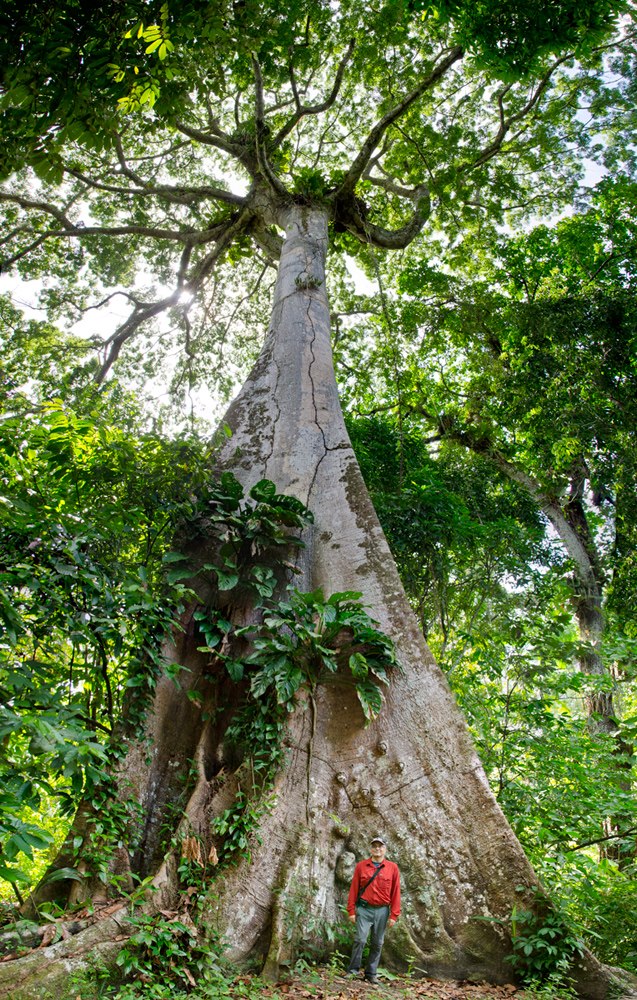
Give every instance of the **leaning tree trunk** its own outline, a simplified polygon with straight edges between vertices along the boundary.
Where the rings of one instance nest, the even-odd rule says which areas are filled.
[[[456,704],[419,631],[365,487],[344,426],[333,371],[324,267],[327,244],[327,213],[294,206],[286,209],[284,242],[269,333],[256,366],[225,418],[233,431],[219,461],[248,487],[264,477],[308,505],[316,517],[300,554],[299,590],[360,591],[372,615],[394,640],[402,669],[394,674],[380,717],[366,728],[353,686],[338,681],[318,688],[314,699],[300,697],[287,729],[287,758],[275,781],[276,804],[262,819],[251,857],[220,873],[211,888],[203,919],[223,937],[229,958],[239,962],[257,956],[269,976],[293,959],[298,940],[339,921],[355,861],[366,854],[370,835],[382,832],[404,876],[403,917],[388,934],[384,960],[404,968],[409,962],[435,976],[510,981],[508,919],[514,906],[533,907],[537,880],[492,794]],[[237,699],[227,681],[206,675],[208,657],[197,650],[202,638],[190,627],[166,654],[189,668],[186,686],[201,691],[197,703],[167,678],[160,681],[146,730],[151,743],[132,741],[121,769],[121,785],[133,788],[145,815],[136,854],[124,852],[121,869],[155,876],[154,907],[174,906],[178,891],[175,856],[162,845],[161,828],[180,801],[189,767],[196,762],[198,778],[187,802],[181,802],[181,829],[210,843],[211,820],[229,806],[239,781],[224,756],[223,732]],[[608,973],[588,954],[574,969],[582,997],[606,997]],[[45,978],[40,965],[26,966],[24,961],[10,964],[27,969],[30,985],[22,996],[41,996]],[[11,979],[0,965],[0,996],[19,996],[20,971]],[[114,934],[110,926],[102,936],[107,949]],[[66,941],[53,956],[63,958]]]
[[[608,671],[602,657],[601,650],[604,631],[604,615],[602,607],[602,589],[596,580],[576,581],[573,601],[581,646],[579,657],[580,668],[583,674],[591,678],[594,686],[585,693],[585,700],[589,729],[593,735],[599,733],[612,734],[617,731],[617,716],[614,703],[613,692],[603,685],[603,680],[608,678]]]
[[[601,650],[604,631],[604,616],[602,605],[601,588],[579,586],[575,596],[574,603],[581,645],[580,664],[583,673],[592,678],[594,684],[585,694],[589,730],[593,736],[612,738],[617,765],[617,785],[628,796],[633,788],[631,778],[633,749],[623,736],[619,725],[613,692],[601,683],[608,678],[608,669],[603,661]],[[600,857],[614,860],[621,868],[634,864],[636,849],[632,815],[619,813],[607,817],[603,824],[604,839],[600,840],[599,849]]]
[[[584,694],[588,731],[594,737],[612,737],[616,756],[617,779],[619,788],[628,795],[631,791],[632,749],[621,734],[613,689],[608,683],[612,678],[604,661],[602,651],[605,627],[604,604],[604,575],[592,532],[583,504],[585,479],[581,473],[571,480],[568,500],[565,504],[545,491],[536,480],[496,451],[491,449],[487,454],[505,475],[526,490],[554,527],[575,567],[571,578],[572,602],[577,623],[580,645],[578,660],[581,673],[591,681]],[[603,836],[599,846],[600,856],[611,858],[623,866],[633,864],[636,850],[632,817],[621,813],[606,818],[603,824]],[[465,437],[461,442],[472,446]]]

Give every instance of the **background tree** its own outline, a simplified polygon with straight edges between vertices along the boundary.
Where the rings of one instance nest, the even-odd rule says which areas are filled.
[[[580,659],[583,672],[600,679],[588,694],[592,725],[611,731],[616,723],[601,650],[605,593],[615,571],[622,573],[615,524],[622,524],[624,503],[632,510],[634,457],[625,419],[633,406],[634,325],[632,295],[635,242],[628,213],[635,197],[631,181],[602,182],[590,210],[550,228],[542,226],[521,237],[486,245],[482,253],[457,251],[453,279],[421,260],[402,268],[400,282],[408,300],[400,312],[401,330],[416,346],[401,367],[399,406],[420,414],[436,437],[454,441],[487,458],[505,476],[523,487],[552,525],[573,564],[572,597],[582,640]],[[395,383],[393,363],[385,364],[389,379]]]

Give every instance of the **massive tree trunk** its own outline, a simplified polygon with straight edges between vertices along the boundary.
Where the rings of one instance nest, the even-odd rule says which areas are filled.
[[[454,700],[420,633],[364,485],[343,423],[333,371],[324,266],[327,246],[327,213],[292,205],[281,220],[286,232],[269,333],[257,364],[226,417],[233,433],[218,461],[248,487],[264,477],[308,505],[316,516],[299,557],[298,589],[322,588],[324,592],[360,591],[373,616],[394,640],[402,670],[395,672],[379,717],[367,727],[353,687],[343,678],[318,687],[315,697],[301,696],[286,731],[287,758],[275,781],[276,805],[263,815],[250,857],[219,873],[211,888],[203,919],[223,936],[228,955],[237,962],[258,957],[269,975],[291,960],[300,939],[323,934],[327,924],[339,922],[355,860],[366,854],[370,835],[382,831],[403,874],[404,908],[400,921],[388,934],[384,960],[404,968],[409,961],[432,975],[500,981],[510,980],[508,919],[514,906],[533,908],[538,882],[494,798]],[[211,821],[231,803],[242,776],[224,756],[224,729],[238,699],[228,679],[209,675],[209,657],[197,649],[202,639],[189,627],[166,654],[191,670],[181,688],[166,677],[160,680],[147,725],[149,742],[132,740],[121,767],[121,788],[133,788],[145,814],[137,848],[120,853],[121,870],[153,875],[158,890],[147,905],[158,908],[176,905],[179,892],[176,854],[165,847],[161,831],[179,804],[181,834],[194,833],[208,846],[212,841]],[[0,966],[0,996],[42,996],[57,963],[32,965],[22,992],[15,986],[22,974]],[[609,975],[588,955],[574,969],[582,996],[605,998]],[[181,797],[194,760],[198,777],[186,802]],[[185,697],[185,687],[200,691],[199,703]],[[114,931],[108,927],[102,936],[107,948]],[[65,941],[51,957],[64,958]]]

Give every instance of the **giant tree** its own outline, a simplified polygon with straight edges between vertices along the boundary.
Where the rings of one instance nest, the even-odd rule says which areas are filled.
[[[251,845],[218,873],[202,913],[202,926],[217,929],[231,958],[260,955],[270,974],[293,955],[298,934],[335,922],[352,861],[379,824],[387,831],[405,877],[405,913],[390,951],[412,957],[435,973],[507,979],[511,911],[539,905],[535,877],[491,794],[452,697],[416,626],[363,482],[342,420],[332,362],[325,264],[328,249],[401,250],[430,228],[457,225],[473,214],[503,213],[570,190],[577,170],[573,137],[583,138],[576,94],[602,87],[596,68],[573,72],[569,44],[599,42],[612,23],[608,5],[599,4],[582,20],[577,3],[556,5],[549,18],[520,3],[510,23],[497,7],[495,42],[471,5],[297,5],[284,14],[250,2],[232,6],[184,5],[174,23],[166,6],[156,25],[132,24],[114,56],[109,41],[106,77],[126,86],[122,105],[132,117],[108,116],[103,99],[86,127],[50,98],[64,47],[56,43],[39,106],[38,77],[24,47],[18,49],[19,80],[6,82],[14,120],[29,132],[27,156],[40,173],[7,182],[0,195],[6,209],[5,265],[59,280],[48,296],[58,308],[82,308],[100,285],[128,301],[131,310],[102,346],[97,382],[104,383],[144,326],[166,310],[192,358],[222,261],[243,256],[278,267],[269,330],[258,360],[224,420],[229,435],[214,459],[220,485],[197,523],[185,527],[174,558],[191,577],[194,599],[165,651],[171,670],[159,678],[143,734],[124,726],[118,736],[126,751],[115,771],[120,795],[137,802],[139,813],[112,854],[111,880],[130,890],[134,876],[153,884],[147,907],[157,910],[178,906],[186,862],[230,852],[242,830]],[[95,871],[97,817],[84,802],[56,865],[82,868],[82,879],[53,883],[75,900],[104,898]],[[125,919],[111,907],[103,920],[59,950],[76,955],[97,944],[112,955]],[[4,993],[26,974],[26,995],[37,995],[45,980],[39,955],[2,971]],[[583,996],[605,996],[609,976],[587,954],[573,964]],[[94,83],[98,54],[84,44],[72,69]],[[158,291],[123,288],[136,263],[154,276]],[[381,712],[375,690],[393,660],[388,636],[398,657]],[[145,83],[139,44],[164,63]],[[280,762],[275,774],[263,764],[268,747]],[[259,815],[259,840],[247,834],[254,813]],[[194,300],[203,302],[202,321],[195,319]],[[290,576],[298,592],[286,597]]]

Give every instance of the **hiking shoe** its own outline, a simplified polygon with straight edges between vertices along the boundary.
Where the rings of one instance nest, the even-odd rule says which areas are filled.
[[[377,984],[379,981],[378,976],[374,975],[375,976],[369,976],[365,975],[365,981],[371,984]]]

